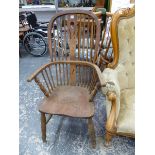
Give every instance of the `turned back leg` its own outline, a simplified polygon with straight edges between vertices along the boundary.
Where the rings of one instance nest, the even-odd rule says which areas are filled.
[[[92,118],[88,118],[88,131],[91,142],[93,148],[97,147],[96,146],[96,138],[94,126]]]

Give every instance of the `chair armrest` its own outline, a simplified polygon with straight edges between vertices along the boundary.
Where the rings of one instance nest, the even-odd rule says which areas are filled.
[[[102,92],[106,95],[109,91],[112,92],[113,92],[118,96],[120,96],[120,88],[118,79],[117,74],[118,72],[115,70],[108,68],[106,68],[102,73],[102,79],[104,79],[104,82],[106,85],[107,86],[102,88]]]
[[[42,70],[48,66],[49,66],[50,63],[46,64],[42,66],[39,68],[27,78],[27,82],[31,82],[33,79],[34,81],[34,79]]]
[[[43,70],[49,66],[56,64],[77,64],[86,65],[91,67],[94,68],[100,80],[99,80],[101,84],[102,85],[106,84],[105,83],[103,79],[102,74],[98,66],[90,62],[76,61],[58,61],[56,62],[51,62],[44,65],[43,65],[28,77],[27,81],[30,82]]]
[[[90,100],[92,100],[98,88],[97,83],[102,86],[105,86],[104,80],[102,77],[101,71],[100,70],[98,66],[90,62],[78,61],[54,61],[56,62],[51,62],[47,64],[44,65],[34,72],[27,80],[29,82],[33,81],[31,80],[35,80],[35,81],[39,87],[46,97],[49,97],[54,88],[61,85],[79,85],[88,87],[91,95],[90,96]],[[87,67],[89,71],[89,74],[88,74]],[[80,69],[83,68],[82,70]]]
[[[113,92],[108,92],[107,97],[108,95],[108,99],[111,103],[111,109],[109,115],[107,119],[106,125],[106,129],[107,131],[112,133],[116,132],[116,120],[117,120],[116,116],[117,108],[116,110],[117,106],[116,99],[117,101],[116,94]]]
[[[106,94],[106,104],[107,118],[108,118],[107,122],[114,122],[112,121],[117,120],[120,109],[120,87],[117,75],[118,72],[115,70],[108,68],[106,68],[102,73],[102,77],[105,81],[106,86],[104,87],[102,87],[102,92],[105,96]],[[115,100],[114,98],[115,96]]]

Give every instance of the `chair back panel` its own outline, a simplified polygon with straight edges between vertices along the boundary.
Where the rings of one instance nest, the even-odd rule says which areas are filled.
[[[80,60],[84,61],[95,62],[97,59],[97,54],[99,46],[100,34],[100,23],[98,19],[92,12],[88,11],[78,10],[74,10],[76,11],[67,11],[61,12],[55,15],[51,20],[48,27],[48,41],[51,60],[51,61],[64,60]]]
[[[116,71],[118,71],[118,80],[120,81],[120,85],[121,89],[132,88],[136,87],[135,86],[135,9],[133,6],[132,8],[124,9],[119,10],[113,15],[111,25],[111,36],[113,48],[113,61],[110,63],[108,65],[109,68],[115,68]]]

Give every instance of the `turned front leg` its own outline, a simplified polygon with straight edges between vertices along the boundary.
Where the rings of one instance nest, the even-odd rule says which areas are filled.
[[[43,142],[46,142],[46,118],[45,113],[41,112],[41,124],[42,138]]]

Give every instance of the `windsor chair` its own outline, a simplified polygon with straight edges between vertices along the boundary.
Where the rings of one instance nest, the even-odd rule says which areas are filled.
[[[93,123],[92,118],[94,114],[94,108],[93,99],[100,85],[104,84],[101,76],[101,72],[99,68],[95,63],[96,63],[98,57],[98,53],[100,36],[100,23],[98,19],[92,12],[88,11],[77,10],[75,11],[67,11],[56,14],[51,20],[48,27],[48,40],[51,62],[45,65],[40,68],[28,78],[28,82],[34,80],[37,84],[44,95],[44,99],[39,107],[39,110],[41,114],[41,119],[42,139],[45,143],[46,139],[46,125],[51,117],[54,115],[61,115],[71,117],[83,118],[88,119],[88,130],[93,148],[96,146],[94,126]],[[61,42],[61,47],[56,48],[57,42]],[[46,118],[48,114],[49,114],[49,118]],[[57,24],[57,27],[53,26]],[[61,34],[60,38],[58,34]]]

